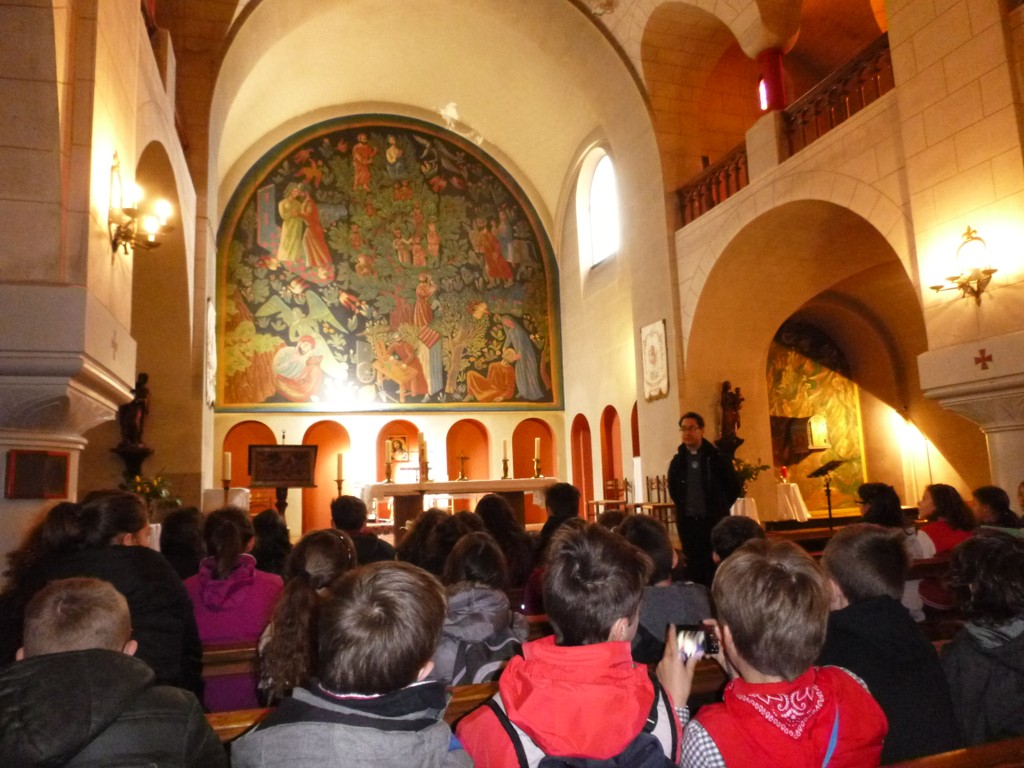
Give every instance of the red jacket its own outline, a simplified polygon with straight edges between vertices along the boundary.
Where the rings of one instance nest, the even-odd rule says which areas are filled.
[[[828,768],[862,768],[879,765],[887,724],[884,713],[869,693],[847,671],[837,667],[813,667],[791,682],[752,684],[737,678],[727,686],[723,703],[703,707],[696,718],[712,738],[729,768],[764,768],[768,766],[786,766],[790,768],[821,768],[835,728],[837,738]]]
[[[522,656],[511,659],[499,681],[499,694],[508,718],[547,754],[607,759],[620,753],[643,728],[654,700],[654,689],[646,669],[632,664],[629,642],[608,642],[585,646],[557,647],[552,636],[525,644]],[[464,718],[457,727],[457,735],[478,768],[517,768],[518,762],[509,738],[493,713],[488,708],[479,708]],[[664,745],[666,754],[677,763],[680,727],[674,712],[662,708],[655,734]]]

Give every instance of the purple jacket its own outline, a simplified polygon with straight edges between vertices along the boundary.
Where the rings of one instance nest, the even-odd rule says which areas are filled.
[[[204,646],[250,642],[255,643],[269,622],[283,586],[282,579],[276,575],[257,570],[255,560],[251,555],[243,554],[238,565],[226,579],[214,579],[215,559],[207,558],[202,561],[198,574],[185,580],[185,586],[193,605],[200,638]],[[258,707],[255,675],[231,675],[207,679],[203,703],[211,712]]]

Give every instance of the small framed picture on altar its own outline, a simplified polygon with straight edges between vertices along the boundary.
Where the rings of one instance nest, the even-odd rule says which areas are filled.
[[[16,450],[7,451],[5,492],[6,498],[23,499],[54,499],[67,498],[69,485],[69,464],[70,456],[69,452],[29,450]]]
[[[409,461],[409,455],[407,439],[406,435],[393,435],[387,437],[387,448],[391,463],[400,463]]]

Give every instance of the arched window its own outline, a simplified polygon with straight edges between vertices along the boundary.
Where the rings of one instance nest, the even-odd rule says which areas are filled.
[[[581,262],[584,268],[592,267],[618,252],[620,243],[620,229],[619,206],[615,172],[612,160],[604,150],[596,148],[588,154],[582,165],[577,188],[577,220]]]

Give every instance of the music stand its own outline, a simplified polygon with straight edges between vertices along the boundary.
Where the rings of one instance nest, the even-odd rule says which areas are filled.
[[[830,532],[833,528],[833,514],[831,498],[830,477],[830,473],[845,463],[848,460],[837,459],[829,461],[807,475],[808,479],[823,477],[824,479],[829,524]]]

